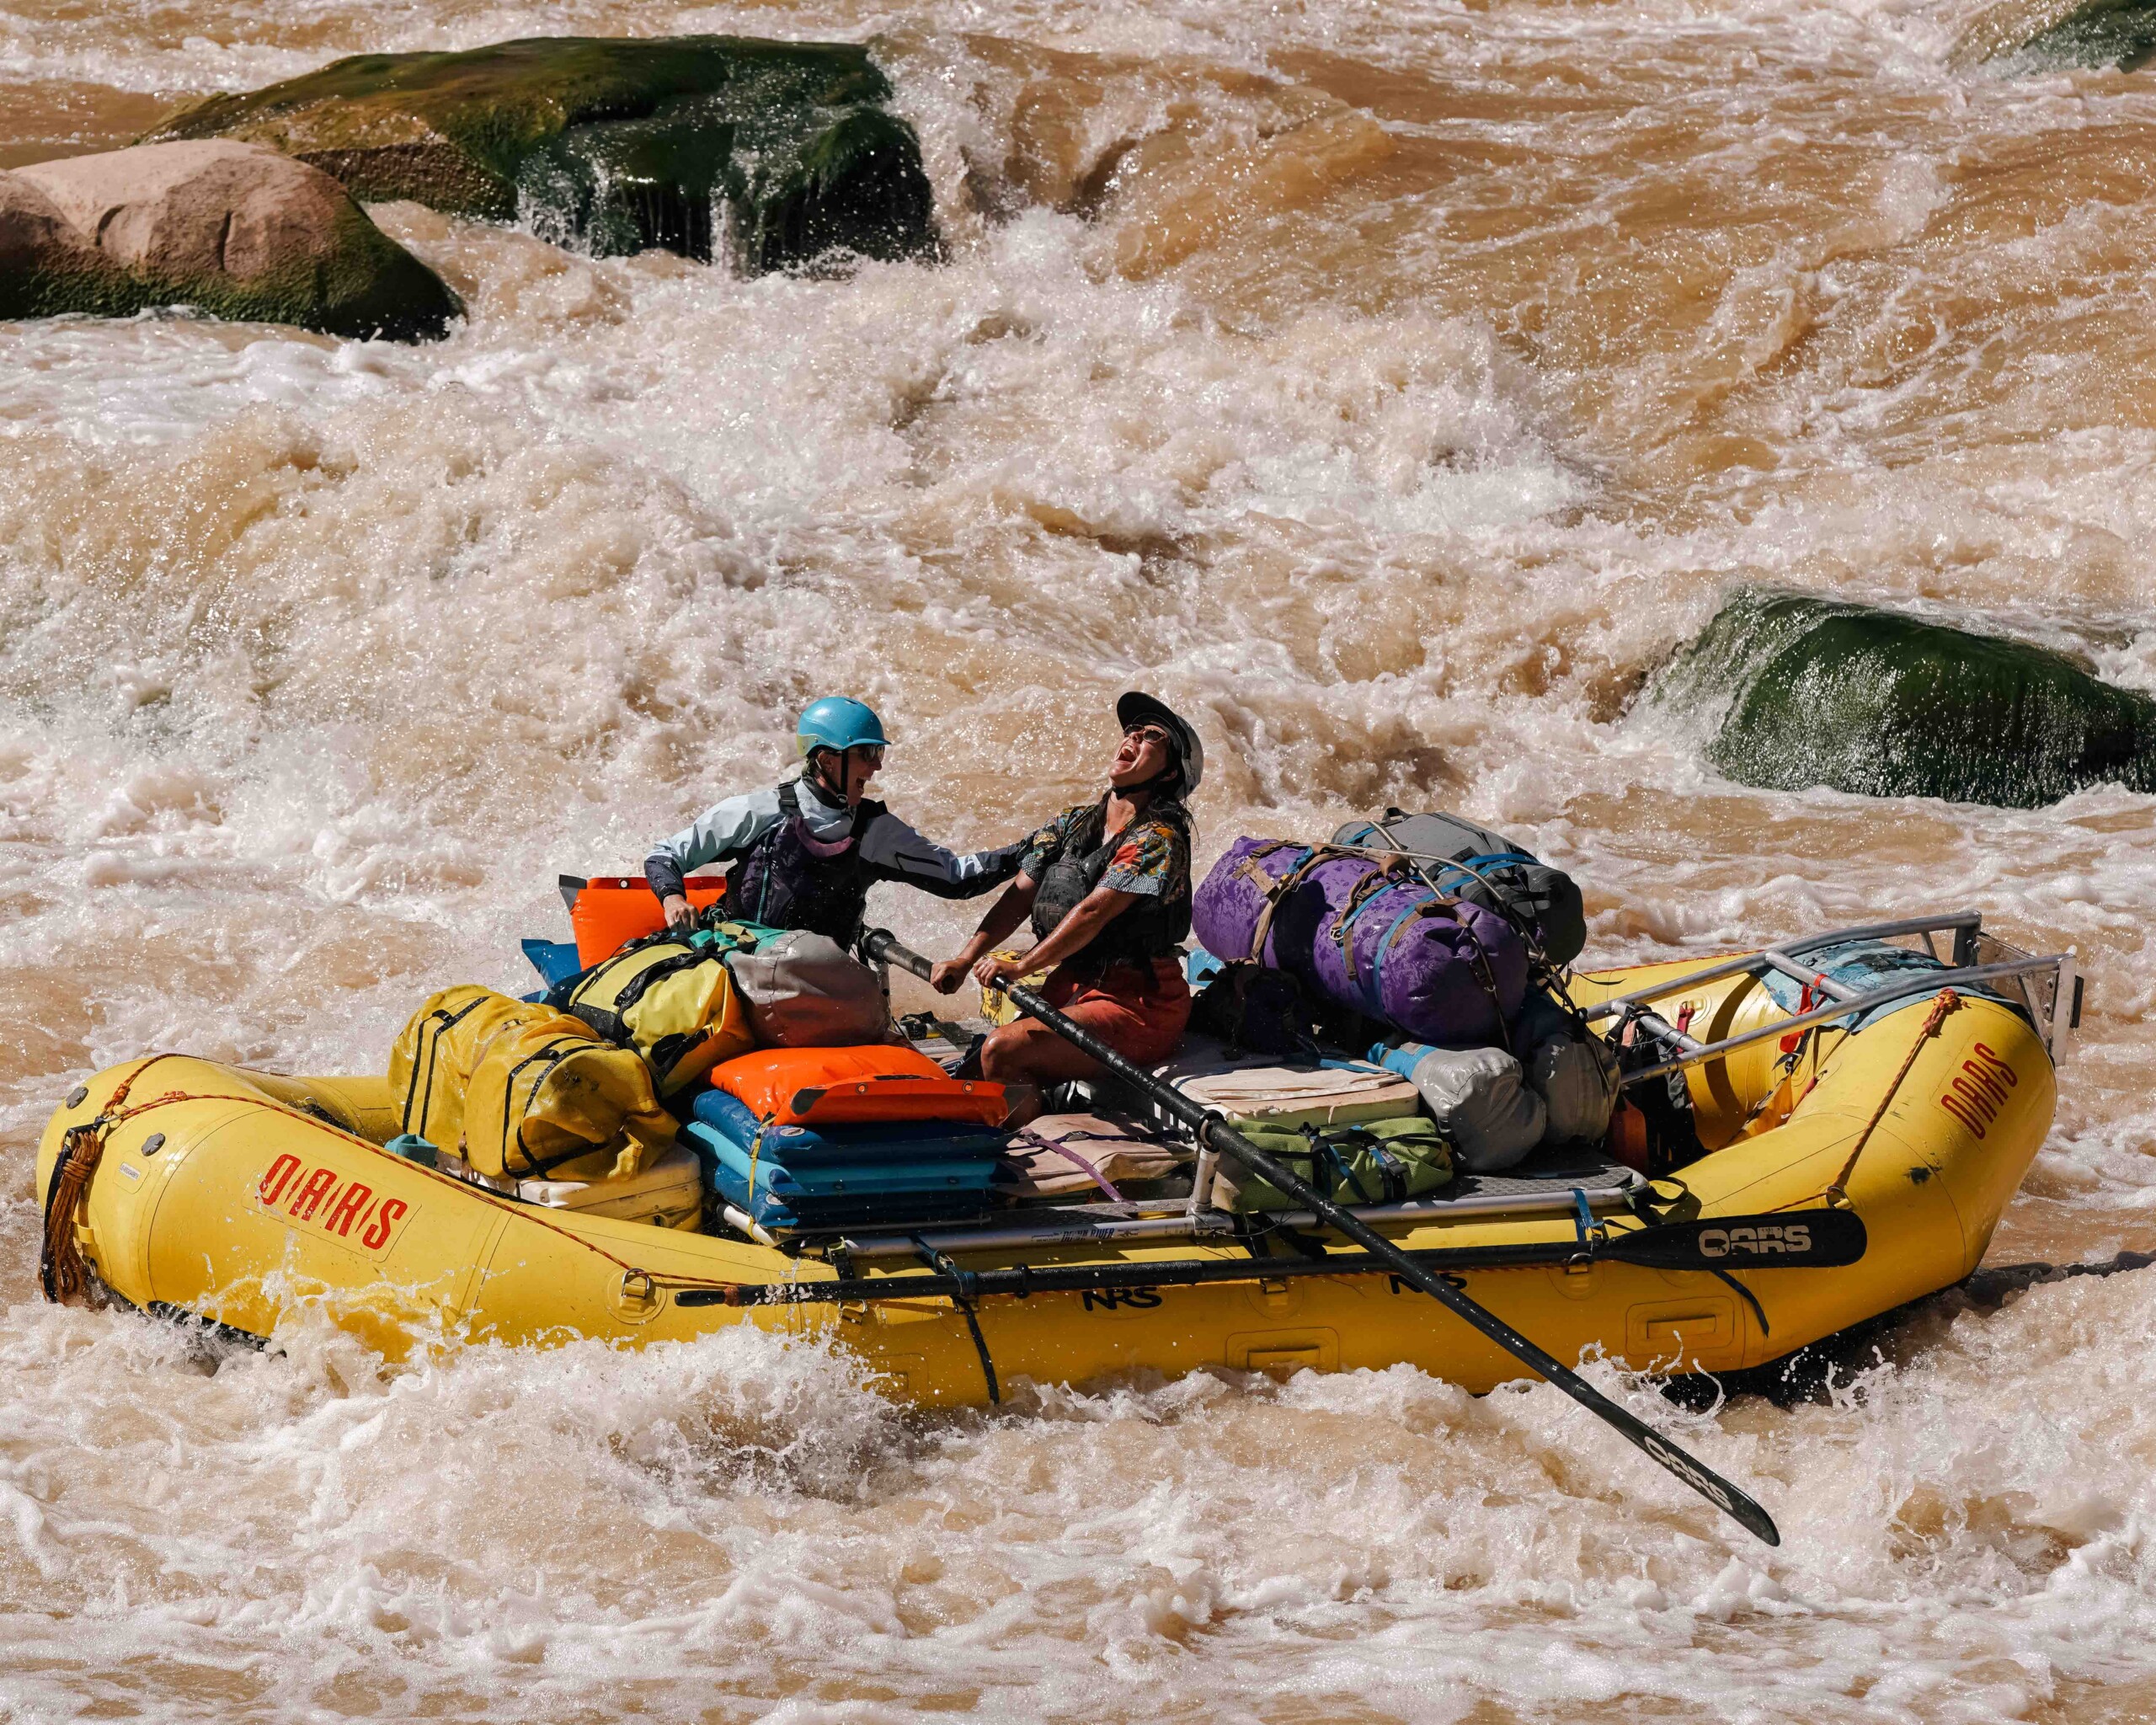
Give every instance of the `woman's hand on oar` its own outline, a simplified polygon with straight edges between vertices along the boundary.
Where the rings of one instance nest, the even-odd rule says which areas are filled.
[[[1034,1017],[1193,1130],[1203,1142],[1235,1160],[1388,1266],[1402,1281],[1438,1300],[1453,1313],[1609,1424],[1658,1464],[1771,1546],[1780,1544],[1774,1522],[1756,1501],[1612,1401],[1494,1314],[1412,1258],[1229,1127],[1224,1119],[1125,1060],[1029,990],[1013,982],[1005,985],[1006,996],[1024,1013]],[[861,949],[871,961],[892,963],[925,980],[931,970],[929,961],[905,948],[885,930],[864,935]]]

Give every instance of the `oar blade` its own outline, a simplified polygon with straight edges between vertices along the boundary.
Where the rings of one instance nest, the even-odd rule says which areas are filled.
[[[1666,1440],[1644,1423],[1639,1423],[1637,1434],[1627,1433],[1638,1447],[1671,1474],[1710,1501],[1769,1546],[1779,1546],[1781,1542],[1778,1528],[1768,1512],[1749,1495]]]
[[[1427,1295],[1606,1422],[1668,1471],[1771,1546],[1780,1543],[1773,1519],[1753,1499],[1609,1399],[1579,1375],[1500,1318],[1380,1235],[1237,1133],[1225,1120],[1129,1062],[1031,991],[1014,984],[1007,991],[1013,1003],[1150,1098],[1219,1151],[1248,1168],[1384,1263],[1404,1281]],[[925,977],[931,967],[883,930],[865,935],[861,948],[872,960],[891,963]]]
[[[1853,1265],[1864,1257],[1869,1240],[1862,1220],[1852,1210],[1818,1208],[1785,1212],[1711,1218],[1614,1233],[1594,1247],[1594,1256],[1662,1270],[1731,1271],[1776,1268],[1830,1268]]]
[[[1752,1498],[1617,1403],[1498,1316],[1420,1265],[1407,1262],[1397,1274],[1450,1309],[1455,1314],[1606,1423],[1672,1475],[1770,1546],[1780,1544],[1779,1530],[1769,1513]]]

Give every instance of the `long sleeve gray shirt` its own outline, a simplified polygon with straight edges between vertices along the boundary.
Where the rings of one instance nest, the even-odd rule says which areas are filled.
[[[970,853],[958,853],[926,840],[903,820],[886,811],[870,820],[858,836],[862,859],[883,879],[898,881],[945,898],[963,899],[988,891],[1014,875],[1025,848],[1023,843]],[[776,787],[725,798],[699,815],[689,827],[656,845],[644,862],[646,879],[660,898],[684,891],[683,876],[694,870],[739,857],[784,817]],[[832,842],[846,836],[852,823],[851,811],[804,777],[797,784],[797,798],[803,819],[812,836]]]

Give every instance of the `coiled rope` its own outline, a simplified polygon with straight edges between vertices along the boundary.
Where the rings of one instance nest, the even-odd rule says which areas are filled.
[[[152,1055],[120,1081],[97,1116],[65,1131],[46,1194],[40,1263],[40,1287],[46,1300],[58,1304],[93,1303],[92,1279],[76,1231],[90,1182],[100,1162],[109,1128],[127,1115],[117,1111],[134,1084],[150,1066],[172,1055]]]

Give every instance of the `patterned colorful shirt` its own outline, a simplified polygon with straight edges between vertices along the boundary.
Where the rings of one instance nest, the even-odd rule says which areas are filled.
[[[1191,867],[1188,818],[1177,803],[1165,802],[1150,804],[1128,824],[1099,884],[1128,893],[1171,900],[1189,893]],[[1063,853],[1075,835],[1097,815],[1099,803],[1086,803],[1070,807],[1034,833],[1027,844],[1020,867],[1023,873],[1038,883],[1045,869]],[[1098,848],[1097,839],[1085,851]]]

